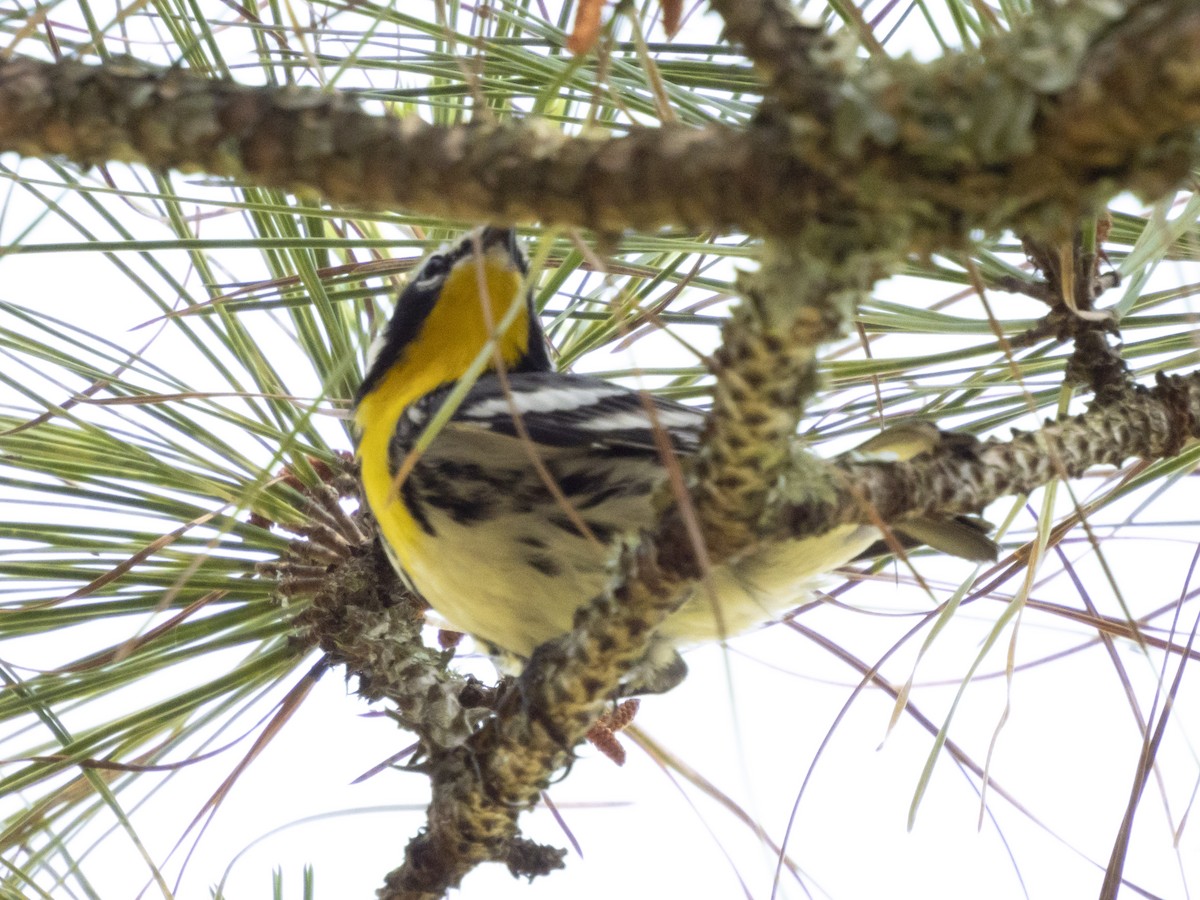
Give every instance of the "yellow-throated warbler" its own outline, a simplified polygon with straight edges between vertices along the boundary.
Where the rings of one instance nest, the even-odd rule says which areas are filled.
[[[427,258],[412,276],[375,351],[355,403],[362,481],[387,551],[402,575],[451,625],[480,639],[494,655],[527,659],[537,645],[569,631],[575,611],[605,587],[616,536],[648,527],[653,521],[652,497],[666,474],[653,428],[663,429],[677,455],[694,452],[704,420],[702,411],[598,379],[554,371],[526,281],[527,261],[511,229],[482,228]],[[630,690],[663,690],[678,682],[686,670],[675,648],[740,633],[807,598],[814,578],[859,556],[881,538],[875,527],[849,525],[812,538],[763,546],[711,573],[719,615],[707,591],[699,591],[665,623],[643,665],[630,677]],[[971,524],[947,521],[913,529],[922,541],[940,532],[939,546],[970,558],[992,557],[995,547]],[[413,448],[465,373],[494,337],[495,351],[487,367],[420,455]],[[872,451],[896,451],[886,433],[869,441]]]

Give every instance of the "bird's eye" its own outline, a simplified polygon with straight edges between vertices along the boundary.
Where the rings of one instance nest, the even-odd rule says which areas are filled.
[[[435,254],[429,258],[419,270],[415,280],[420,283],[428,283],[443,278],[450,269],[450,262],[446,254]]]

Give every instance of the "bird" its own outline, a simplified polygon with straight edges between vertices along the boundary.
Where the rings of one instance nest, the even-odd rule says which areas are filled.
[[[352,407],[361,482],[385,552],[404,581],[455,629],[472,635],[506,673],[517,673],[538,646],[571,630],[575,612],[604,590],[621,540],[649,528],[656,519],[656,495],[667,476],[663,442],[682,462],[698,451],[706,412],[593,376],[555,371],[534,303],[527,258],[514,229],[482,226],[428,256],[411,275],[372,350]],[[664,692],[681,682],[687,670],[679,651],[746,631],[807,600],[822,575],[868,553],[884,549],[877,527],[850,523],[813,537],[765,544],[711,571],[706,590],[697,590],[664,622],[622,687],[623,694]],[[996,547],[976,521],[925,519],[910,529],[921,540],[938,540],[956,554],[979,560],[995,557]],[[913,455],[913,428],[899,428],[873,437],[863,451],[883,455]]]

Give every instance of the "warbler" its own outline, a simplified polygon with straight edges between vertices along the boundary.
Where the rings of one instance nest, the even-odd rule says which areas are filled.
[[[681,459],[696,451],[705,417],[703,411],[596,378],[554,371],[527,279],[529,265],[513,230],[484,227],[428,257],[412,275],[373,351],[353,409],[362,482],[384,546],[397,570],[455,629],[470,633],[511,669],[542,643],[570,631],[575,611],[601,592],[610,578],[617,538],[650,527],[655,515],[652,499],[667,475],[656,428]],[[816,578],[869,550],[882,536],[875,527],[848,524],[816,537],[766,545],[710,573],[710,590],[698,590],[663,625],[626,687],[629,693],[667,690],[687,672],[677,649],[737,634],[807,599]],[[978,559],[994,556],[995,547],[974,524],[949,521],[911,523],[922,541],[939,534],[958,554]],[[424,448],[416,446],[467,371],[492,343],[485,368]],[[886,432],[869,443],[871,452],[895,452],[912,434],[889,439]]]

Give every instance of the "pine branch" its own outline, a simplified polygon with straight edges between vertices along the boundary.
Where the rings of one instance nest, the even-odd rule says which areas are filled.
[[[792,5],[782,0],[712,0],[711,5],[724,21],[726,38],[742,47],[767,85],[767,96],[791,110],[808,109],[825,117],[833,110],[829,74],[814,62],[814,55],[834,50],[830,40],[820,27],[803,23]]]
[[[812,491],[805,492],[803,501],[783,509],[777,523],[779,534],[796,537],[824,531],[837,522],[892,522],[909,515],[976,513],[1001,496],[1027,493],[1055,479],[1078,477],[1097,465],[1119,466],[1130,459],[1157,460],[1177,455],[1188,441],[1200,438],[1200,371],[1183,376],[1160,375],[1154,388],[1134,388],[1118,399],[1093,404],[1086,413],[1060,421],[1047,421],[1037,432],[1016,432],[1011,441],[989,440],[972,445],[963,441],[948,442],[946,446],[908,462],[881,464],[844,459],[838,462],[833,491],[827,503],[811,501]]]
[[[1078,216],[1124,187],[1159,196],[1180,181],[1196,158],[1200,103],[1200,12],[1183,0],[1117,4],[1097,0],[1058,7],[989,46],[984,58],[954,54],[930,66],[892,59],[864,64],[782,19],[782,8],[762,6],[756,25],[748,5],[718,4],[769,80],[773,100],[748,128],[663,126],[614,138],[570,137],[537,122],[435,127],[414,118],[395,120],[366,115],[346,96],[294,89],[252,88],[136,66],[0,61],[0,149],[66,157],[82,164],[135,159],[157,168],[193,169],[321,195],[333,201],[369,208],[407,207],[437,215],[490,220],[564,222],[609,232],[666,225],[740,229],[776,238],[776,255],[745,288],[745,302],[725,332],[710,430],[694,476],[693,504],[668,511],[652,534],[625,549],[614,588],[582,613],[576,630],[539,650],[511,698],[484,727],[429,762],[434,785],[427,829],[409,845],[404,866],[389,876],[384,897],[438,897],[481,861],[502,860],[522,875],[548,871],[560,857],[521,838],[516,822],[571,754],[623,677],[643,657],[651,635],[705,570],[765,535],[814,533],[844,521],[892,520],[915,512],[977,510],[990,499],[1101,463],[1173,453],[1197,431],[1193,379],[1166,382],[1037,433],[884,468],[845,463],[845,483],[808,458],[793,459],[790,438],[813,384],[814,349],[839,331],[848,309],[910,249],[962,243],[973,229],[1009,227],[1050,236],[1071,230]],[[796,484],[827,484],[833,496],[807,488],[798,501],[773,510],[774,489],[798,465]],[[471,731],[453,708],[451,737]]]
[[[899,248],[854,249],[855,232],[822,225],[809,242],[769,247],[759,272],[742,280],[743,301],[726,325],[717,359],[714,404],[700,456],[691,474],[696,488],[663,516],[656,529],[624,548],[617,578],[611,589],[578,614],[573,632],[538,648],[520,680],[519,701],[506,705],[464,746],[430,760],[433,795],[426,829],[409,844],[404,865],[388,876],[383,898],[438,897],[482,861],[504,861],[516,874],[539,875],[550,858],[544,852],[530,856],[530,845],[520,838],[516,818],[535,803],[554,772],[565,766],[623,680],[645,658],[657,628],[682,602],[706,571],[756,542],[761,515],[784,470],[791,464],[790,449],[805,400],[816,390],[815,347],[841,334],[844,321],[888,262],[898,264],[904,256]],[[535,869],[520,868],[532,858]]]
[[[650,631],[677,607],[683,592],[701,577],[685,519],[676,510],[666,516],[654,535],[627,549],[620,566],[625,578],[583,613],[573,633],[540,649],[522,679],[521,703],[508,706],[466,746],[436,762],[429,828],[410,845],[405,866],[390,875],[382,897],[438,897],[479,862],[502,859],[513,866],[512,848],[520,845],[516,822],[519,812],[531,806],[551,775],[570,761],[570,748],[581,739],[626,670],[639,660]],[[1121,401],[1099,405],[1072,419],[1047,424],[1040,432],[1016,434],[1011,441],[990,440],[972,447],[961,440],[907,463],[866,463],[843,458],[824,469],[828,494],[814,488],[811,478],[790,486],[805,500],[782,504],[763,540],[811,536],[845,523],[893,522],[913,514],[977,512],[999,496],[1030,491],[1058,477],[1075,477],[1097,465],[1118,465],[1131,457],[1159,459],[1175,455],[1186,441],[1200,436],[1200,372],[1184,377],[1162,377],[1154,388],[1134,391]]]
[[[835,52],[800,29],[786,52],[795,58],[766,113],[745,129],[667,125],[614,137],[570,137],[539,121],[436,127],[411,117],[398,120],[366,115],[348,96],[295,88],[253,88],[129,64],[100,66],[15,59],[0,63],[0,148],[32,156],[58,155],[82,164],[137,159],[153,167],[196,170],[320,195],[333,202],[374,209],[403,207],[436,215],[501,222],[540,220],[584,226],[606,233],[674,225],[794,237],[820,209],[851,209],[920,248],[962,243],[973,229],[1015,228],[1023,232],[1055,234],[1122,188],[1157,197],[1181,181],[1197,158],[1195,134],[1200,115],[1200,11],[1186,0],[1149,0],[1127,4],[1081,0],[1055,9],[987,45],[984,54],[954,54],[927,66],[908,60],[857,61],[846,49]],[[802,93],[794,106],[782,92]]]
[[[825,179],[820,217],[798,218],[785,230],[799,239],[769,245],[761,273],[742,284],[743,302],[727,326],[717,358],[715,402],[688,500],[667,511],[653,531],[624,549],[613,588],[579,613],[573,632],[539,648],[520,680],[519,700],[506,705],[465,745],[430,762],[433,791],[427,828],[409,844],[404,865],[388,876],[383,898],[438,897],[482,861],[505,861],[516,874],[534,875],[561,864],[549,849],[534,854],[517,829],[519,813],[531,807],[555,771],[569,764],[572,752],[626,676],[645,655],[656,628],[677,608],[706,571],[763,538],[763,520],[784,526],[770,537],[825,531],[846,521],[888,521],[914,513],[976,511],[1000,493],[1028,490],[1060,474],[1073,475],[1095,463],[1176,452],[1198,419],[1185,412],[1187,391],[1163,386],[1096,409],[1072,423],[1048,426],[1043,443],[1037,434],[983,445],[972,470],[962,449],[909,464],[844,469],[844,479],[808,456],[791,452],[792,435],[806,399],[815,389],[814,348],[836,335],[863,292],[902,258],[909,236],[926,232],[926,212],[912,206],[884,215],[857,202],[865,188],[856,181],[845,204],[836,201],[837,179]],[[787,487],[802,485],[801,501],[773,510],[771,500],[790,463],[796,470]],[[771,112],[755,128],[794,127],[794,118]]]

